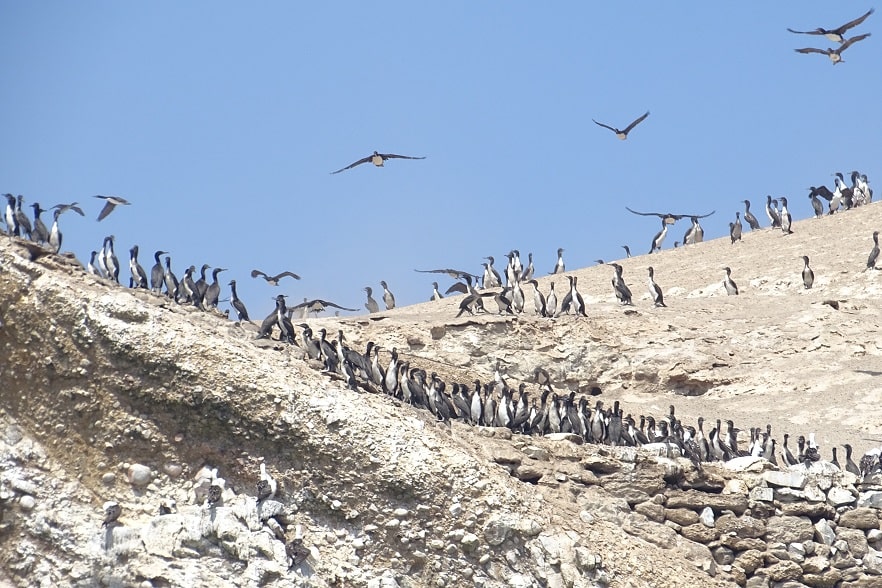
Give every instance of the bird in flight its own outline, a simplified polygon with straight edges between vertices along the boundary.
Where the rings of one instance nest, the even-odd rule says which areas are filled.
[[[449,276],[454,279],[465,279],[465,276],[470,276],[471,278],[478,279],[478,276],[460,270],[452,269],[419,270],[415,269],[414,271],[422,273],[434,273],[445,274]]]
[[[426,158],[424,157],[417,157],[394,154],[381,154],[374,150],[373,154],[360,159],[345,167],[331,173],[333,175],[352,168],[364,163],[370,162],[379,167],[383,167],[386,160],[396,158],[417,160]]]
[[[870,32],[850,38],[843,43],[835,50],[830,48],[824,50],[816,48],[807,48],[795,49],[795,51],[803,54],[814,53],[820,53],[828,56],[834,65],[844,61],[840,54],[854,43],[871,36]]]
[[[613,131],[619,139],[624,140],[627,138],[629,132],[636,126],[649,116],[650,112],[648,110],[647,112],[632,122],[623,130],[601,123],[593,119],[591,120],[597,125]]]
[[[846,31],[860,24],[874,12],[872,8],[867,12],[858,18],[847,23],[837,28],[829,30],[822,28],[817,28],[812,31],[798,31],[788,28],[787,30],[792,33],[798,34],[821,35],[834,42],[845,43],[846,39],[844,35]]]
[[[255,269],[251,273],[251,278],[263,277],[269,284],[273,286],[277,286],[280,279],[284,277],[289,276],[297,280],[302,279],[298,275],[294,273],[289,271],[285,271],[275,276],[271,276],[259,270]]]
[[[355,312],[358,310],[340,306],[332,302],[326,301],[320,299],[316,299],[303,302],[292,307],[290,307],[290,310],[305,308],[310,312],[317,313],[324,311],[326,307],[332,307],[351,312]]]
[[[626,207],[626,210],[634,214],[646,216],[656,216],[663,219],[666,224],[673,224],[677,221],[687,217],[701,218],[705,218],[715,213],[715,210],[705,215],[677,214],[648,212],[638,212]]]
[[[100,221],[109,215],[117,205],[130,205],[131,203],[121,197],[115,196],[106,196],[96,195],[95,198],[100,198],[105,200],[105,204],[98,216],[97,220]]]
[[[78,202],[74,202],[69,204],[60,204],[53,206],[50,210],[58,209],[60,211],[60,215],[68,210],[72,210],[77,213],[81,216],[85,216],[83,210],[78,206]]]

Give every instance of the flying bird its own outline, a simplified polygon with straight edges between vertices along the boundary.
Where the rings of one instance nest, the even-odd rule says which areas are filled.
[[[860,24],[874,12],[872,8],[860,17],[845,24],[837,28],[828,30],[823,28],[817,28],[812,31],[798,31],[788,28],[787,29],[789,32],[797,34],[822,35],[831,41],[842,43],[846,40],[844,36],[846,31]]]
[[[340,306],[332,302],[316,299],[314,300],[309,300],[289,308],[289,310],[293,310],[305,308],[310,312],[318,313],[324,311],[328,307],[332,307],[351,312],[355,312],[358,310]]]
[[[713,215],[716,212],[714,211],[705,215],[675,214],[669,213],[642,212],[638,212],[627,207],[625,209],[634,214],[646,216],[656,216],[663,219],[666,224],[672,224],[679,220],[686,217],[703,218]]]
[[[379,167],[383,167],[386,160],[395,158],[417,160],[426,158],[424,157],[417,157],[394,154],[381,154],[374,150],[373,154],[360,159],[345,167],[331,173],[333,175],[352,168],[364,163],[370,162]]]
[[[834,50],[829,48],[825,50],[814,48],[809,48],[795,49],[795,51],[803,54],[814,53],[820,53],[828,56],[834,65],[844,61],[840,54],[854,43],[871,36],[871,33],[867,33],[853,37],[847,40]]]
[[[96,195],[95,198],[100,198],[105,200],[105,204],[98,216],[97,220],[100,221],[109,215],[117,205],[128,205],[132,204],[123,198],[116,196],[106,196]]]
[[[615,133],[618,138],[622,140],[626,139],[630,131],[649,116],[650,112],[648,110],[647,112],[632,122],[623,130],[604,124],[592,119],[594,123]]]
[[[445,274],[449,276],[454,279],[465,279],[466,275],[476,280],[480,277],[464,271],[453,269],[443,269],[425,270],[421,270],[415,269],[414,271],[421,273],[432,273]]]
[[[78,202],[74,202],[69,204],[58,204],[50,208],[51,211],[57,209],[61,212],[59,214],[66,212],[68,210],[72,210],[77,213],[81,216],[85,216],[83,210],[78,206]]]
[[[298,275],[294,273],[289,271],[285,271],[275,276],[271,276],[259,270],[255,269],[251,273],[251,278],[263,277],[267,283],[273,286],[278,286],[279,280],[284,277],[289,276],[297,280],[302,279]]]

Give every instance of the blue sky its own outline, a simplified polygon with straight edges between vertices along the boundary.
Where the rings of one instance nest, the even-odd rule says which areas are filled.
[[[115,234],[121,262],[135,243],[149,272],[154,249],[169,250],[178,276],[191,264],[227,267],[253,317],[272,311],[271,296],[283,291],[293,304],[309,296],[363,309],[365,287],[386,279],[401,305],[429,299],[432,277],[412,270],[448,267],[479,272],[483,256],[495,255],[499,267],[510,249],[533,253],[538,272],[550,272],[560,246],[570,269],[621,257],[623,243],[644,254],[661,221],[624,210],[717,214],[703,221],[707,239],[722,236],[747,197],[759,213],[766,194],[788,196],[795,219],[811,216],[805,187],[832,183],[832,172],[858,170],[878,179],[882,139],[880,33],[850,47],[836,67],[825,56],[796,54],[794,48],[834,46],[825,39],[785,31],[837,27],[869,10],[866,3],[573,2],[550,7],[532,2],[235,3],[221,2],[0,2],[0,44],[3,90],[0,94],[0,189],[44,206],[79,200],[88,216],[63,215],[64,250],[74,251],[84,264],[106,235]],[[333,176],[329,173],[375,151],[427,157],[420,161],[392,160],[382,170],[366,164]],[[304,278],[275,289],[248,276],[253,267],[272,273],[290,269]],[[622,127],[648,109],[651,115],[623,143],[590,119]],[[133,202],[97,224],[101,203],[94,194],[116,194]],[[881,14],[875,14],[848,35],[876,31]],[[665,249],[689,228],[686,219],[671,229]]]

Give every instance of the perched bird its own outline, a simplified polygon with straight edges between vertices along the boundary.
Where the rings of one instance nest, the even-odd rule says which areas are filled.
[[[811,289],[813,284],[814,279],[814,275],[813,271],[809,268],[809,256],[803,256],[802,258],[804,262],[804,268],[802,271],[802,276],[803,282],[805,289]]]
[[[156,250],[154,254],[155,263],[151,270],[150,283],[151,290],[156,293],[160,292],[164,282],[165,274],[160,257],[170,252],[160,250]]]
[[[654,269],[650,266],[648,269],[649,293],[656,307],[666,307],[663,298],[663,294],[661,288],[654,280]]]
[[[212,271],[212,283],[207,286],[203,299],[203,305],[206,309],[211,308],[216,308],[219,300],[220,290],[220,285],[218,282],[218,274],[227,270],[224,268],[214,268]]]
[[[740,218],[740,212],[736,212],[736,219],[734,223],[730,223],[730,233],[731,243],[733,244],[737,241],[741,241],[743,227]]]
[[[745,208],[744,219],[748,224],[752,230],[756,230],[760,228],[760,224],[754,215],[750,211],[750,200],[744,200]]]
[[[274,497],[277,490],[277,481],[267,472],[265,463],[261,461],[259,480],[257,487],[258,491],[258,503],[265,499]]]
[[[99,198],[105,200],[105,204],[98,216],[96,220],[100,221],[109,215],[117,205],[128,205],[132,204],[123,198],[116,196],[106,196],[96,195],[95,198]]]
[[[625,305],[633,305],[632,298],[632,293],[629,288],[625,283],[623,277],[623,269],[621,265],[614,263],[610,264],[614,268],[615,274],[613,279],[611,280],[615,295],[620,302]]]
[[[287,270],[274,276],[271,276],[259,270],[255,269],[251,271],[251,278],[263,277],[268,284],[274,286],[278,286],[279,280],[287,276],[298,280],[302,279],[296,274]]]
[[[874,231],[872,237],[874,242],[874,246],[871,251],[868,258],[867,263],[867,269],[876,269],[875,266],[880,252],[879,241],[879,231]]]
[[[367,302],[365,303],[365,307],[369,313],[375,313],[379,312],[379,308],[378,304],[376,300],[372,298],[372,288],[366,286],[364,289],[367,295]]]
[[[205,505],[209,507],[214,507],[221,500],[222,496],[222,488],[216,484],[212,484],[208,489],[205,501]]]
[[[565,250],[562,248],[558,248],[557,253],[557,261],[555,265],[554,270],[549,274],[560,274],[565,272],[565,264],[563,259],[562,254]]]
[[[122,511],[121,506],[117,502],[111,501],[104,504],[104,517],[102,527],[110,525],[118,520]]]
[[[231,280],[228,285],[231,287],[231,298],[230,303],[236,312],[239,321],[244,321],[251,322],[246,308],[243,302],[238,297],[236,287],[236,280]]]
[[[60,251],[63,236],[58,227],[58,220],[62,210],[56,209],[53,214],[53,222],[49,234],[48,242],[51,248],[57,253]]]
[[[781,220],[777,210],[777,201],[772,199],[771,195],[767,195],[766,208],[765,206],[766,213],[769,219],[771,224],[771,229],[776,227],[780,228],[781,224]]]
[[[625,250],[627,259],[628,258],[631,258],[632,256],[629,246],[625,245],[620,246]]]
[[[139,249],[138,245],[134,245],[130,250],[130,260],[129,265],[131,274],[129,288],[139,288],[148,289],[148,279],[145,271],[138,261],[138,257]]]
[[[16,206],[16,202],[15,197],[11,194],[8,193],[4,195],[7,199],[7,207],[6,205],[4,220],[7,226],[7,231],[10,237],[20,235],[17,216],[15,212]]]
[[[810,31],[798,31],[788,28],[787,29],[789,32],[797,34],[820,35],[824,36],[829,40],[835,42],[842,43],[846,41],[844,35],[846,31],[860,24],[875,11],[871,8],[867,13],[839,27],[828,30],[820,27]]]
[[[731,278],[731,269],[728,267],[723,267],[726,273],[726,277],[723,282],[723,284],[726,290],[728,295],[738,295],[739,291],[737,286]]]
[[[34,223],[32,235],[33,240],[38,243],[47,243],[48,241],[49,231],[43,222],[40,217],[41,213],[46,212],[45,210],[41,208],[39,203],[34,203],[30,205],[34,210]]]
[[[381,285],[384,291],[383,295],[383,299],[387,310],[391,310],[395,308],[395,300],[394,296],[389,289],[385,281],[380,281],[380,285]]]
[[[374,150],[373,154],[360,159],[345,167],[331,173],[333,175],[365,163],[370,162],[379,167],[383,167],[386,160],[395,158],[416,160],[425,159],[425,157],[417,157],[394,154],[381,154]]]
[[[285,546],[286,554],[291,560],[291,564],[288,569],[294,568],[302,564],[310,555],[310,551],[304,544],[302,538],[295,538]]]
[[[669,223],[663,217],[662,222],[662,228],[654,237],[651,244],[651,248],[649,253],[651,254],[657,251],[661,251],[662,245],[667,233]]]
[[[779,214],[780,214],[781,228],[784,234],[792,234],[793,232],[791,228],[792,224],[792,219],[790,214],[787,208],[787,201],[786,197],[781,197],[781,206]]]
[[[16,204],[14,213],[18,222],[20,235],[25,238],[32,239],[32,234],[33,230],[30,221],[27,216],[21,208],[23,203],[23,195],[17,195]]]
[[[443,299],[444,297],[439,291],[439,286],[437,282],[432,282],[433,287],[433,291],[429,301],[437,301]]]
[[[811,201],[814,213],[816,218],[821,218],[824,213],[823,205],[817,196],[821,190],[813,186],[809,188],[810,192],[808,196]],[[822,187],[825,189],[827,187]],[[832,200],[832,194],[831,197]]]
[[[867,33],[850,38],[842,43],[838,48],[834,49],[829,48],[825,50],[814,48],[807,48],[795,49],[795,51],[803,54],[814,53],[820,53],[828,56],[834,65],[844,61],[841,56],[841,53],[850,47],[854,43],[871,36],[871,33]]]
[[[604,124],[592,119],[594,123],[615,133],[618,138],[622,140],[627,139],[628,133],[635,127],[649,116],[649,110],[647,112],[633,121],[623,130]]]

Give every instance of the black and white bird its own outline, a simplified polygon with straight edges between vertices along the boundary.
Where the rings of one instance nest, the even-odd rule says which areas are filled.
[[[781,227],[784,234],[789,234],[793,233],[791,228],[792,222],[791,216],[787,208],[787,201],[786,197],[780,197],[781,204],[780,213]]]
[[[773,228],[777,227],[780,228],[781,224],[781,220],[777,210],[777,201],[773,199],[771,195],[767,195],[767,199],[765,209],[767,215],[771,223],[770,227]]]
[[[629,288],[625,283],[623,277],[623,269],[621,265],[614,263],[609,264],[614,268],[615,273],[613,278],[611,281],[617,299],[624,305],[633,305],[632,298],[632,293]]]
[[[692,224],[684,235],[683,241],[683,245],[693,244],[702,242],[704,233],[703,229],[700,224],[697,217],[691,217]],[[677,243],[675,243],[675,248],[677,247]]]
[[[728,295],[738,295],[739,291],[737,286],[735,282],[731,279],[731,269],[728,267],[724,267],[726,274],[723,284],[725,288]]]
[[[808,196],[811,201],[814,213],[816,218],[821,218],[824,214],[824,210],[823,205],[817,196],[821,190],[813,186],[809,188],[810,192]]]
[[[236,287],[236,280],[231,280],[228,285],[231,287],[231,295],[230,304],[236,312],[239,321],[251,322],[246,308],[243,302],[238,298]]]
[[[797,34],[821,35],[833,42],[844,43],[846,40],[845,35],[846,31],[860,24],[870,16],[875,11],[872,7],[868,12],[857,18],[839,27],[832,29],[817,28],[811,31],[798,31],[788,28],[787,29],[789,32]]]
[[[604,124],[592,119],[595,124],[614,132],[619,139],[624,140],[626,139],[630,131],[648,117],[650,113],[648,111],[636,119],[627,126],[623,130]]]
[[[138,245],[134,245],[130,250],[130,258],[129,265],[131,276],[129,286],[131,288],[137,288],[148,289],[148,279],[145,270],[138,261],[139,247]]]
[[[809,256],[803,256],[802,258],[804,262],[804,267],[802,271],[802,278],[805,289],[811,289],[813,284],[814,278],[814,274],[809,265]]]
[[[872,35],[870,32],[847,39],[838,48],[834,49],[828,48],[824,50],[816,48],[807,48],[795,49],[795,51],[803,54],[816,53],[827,55],[834,65],[845,61],[841,58],[841,53],[847,49],[853,44],[866,38]]]
[[[365,163],[369,162],[378,167],[383,167],[386,160],[391,159],[403,159],[418,160],[425,159],[425,157],[418,157],[393,154],[382,154],[374,151],[372,155],[367,156],[356,161],[345,167],[331,173],[333,175]]]
[[[117,522],[122,512],[121,506],[116,501],[111,501],[104,504],[104,515],[102,527],[110,525],[113,523]]]
[[[395,299],[386,282],[381,280],[380,284],[383,289],[383,300],[387,310],[391,310],[395,308]]]
[[[561,248],[558,248],[557,253],[557,260],[554,269],[550,274],[560,274],[565,272],[565,264],[562,255],[565,249]]]
[[[96,195],[95,198],[99,198],[105,200],[105,204],[98,216],[96,220],[101,221],[106,217],[114,210],[117,205],[130,205],[131,203],[122,197],[114,196],[106,196]]]
[[[44,243],[48,242],[49,231],[40,217],[41,213],[46,212],[45,210],[41,208],[39,203],[34,203],[30,205],[34,210],[34,219],[32,237],[35,242],[40,243]]]
[[[666,307],[663,298],[663,293],[659,285],[654,280],[654,269],[650,266],[648,270],[649,293],[656,307]]]

